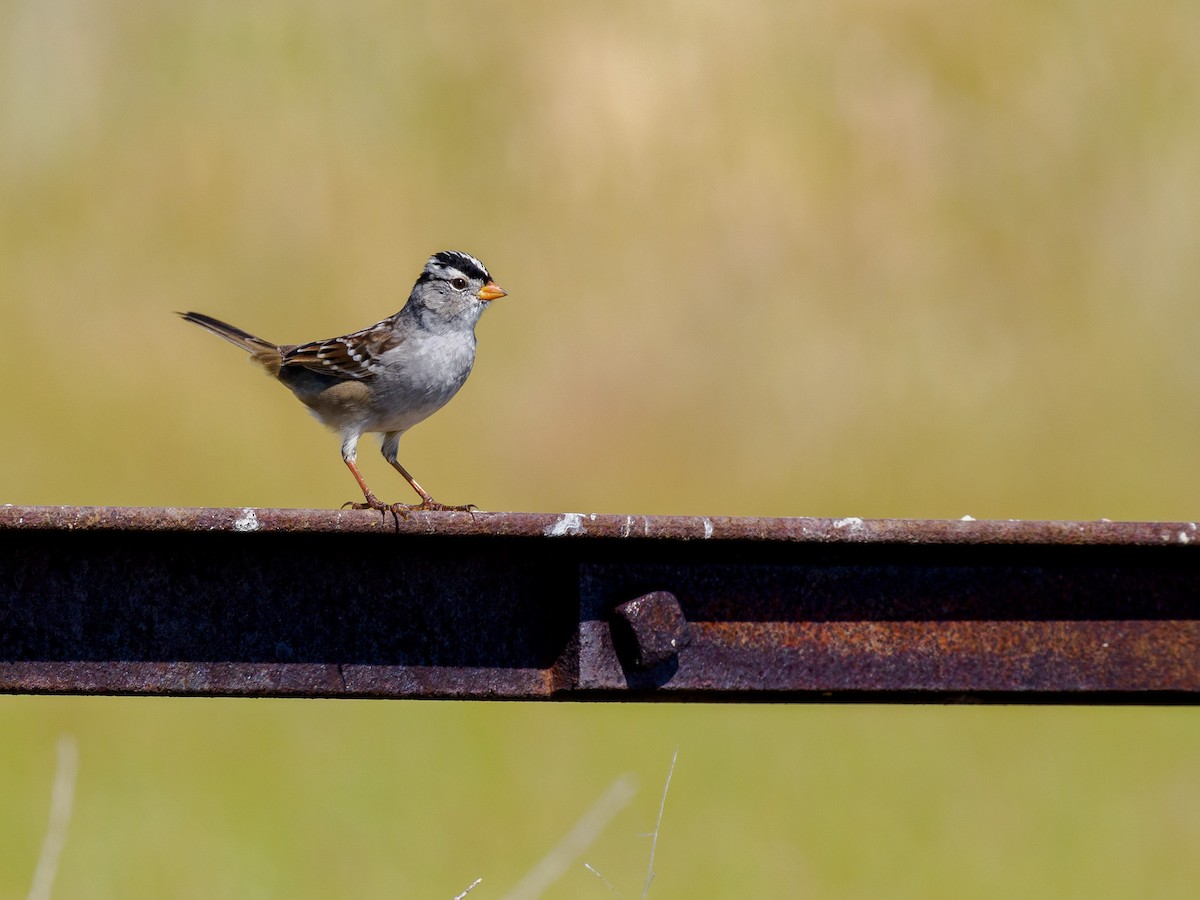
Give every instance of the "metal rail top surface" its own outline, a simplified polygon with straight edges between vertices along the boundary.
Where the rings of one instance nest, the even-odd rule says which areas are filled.
[[[0,506],[0,692],[398,698],[847,701],[1200,702],[1200,539],[1195,522],[942,521],[440,512],[394,516],[365,511],[256,509],[142,509]]]
[[[0,505],[0,532],[16,529],[299,533],[387,533],[456,536],[639,538],[684,540],[864,543],[877,542],[940,544],[1162,545],[1200,542],[1196,522],[1048,521],[1026,520],[936,520],[786,517],[655,516],[582,513],[448,512],[414,512],[403,518],[362,510],[321,510],[265,508],[144,508]]]

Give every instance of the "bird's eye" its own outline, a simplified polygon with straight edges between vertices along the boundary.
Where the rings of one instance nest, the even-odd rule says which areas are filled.
[[[451,285],[458,290],[462,290],[466,288],[468,283],[466,278],[461,277],[456,277],[451,279]]]

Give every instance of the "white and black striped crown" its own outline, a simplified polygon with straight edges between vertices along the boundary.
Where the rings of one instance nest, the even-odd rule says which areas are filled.
[[[459,273],[471,279],[477,279],[486,283],[492,280],[490,274],[481,261],[467,253],[456,251],[442,251],[433,255],[426,264],[418,282],[433,280],[446,280],[454,276],[450,272]]]

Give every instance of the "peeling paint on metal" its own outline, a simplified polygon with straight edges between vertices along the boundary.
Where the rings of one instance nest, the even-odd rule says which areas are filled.
[[[234,530],[240,532],[252,532],[258,530],[259,524],[255,509],[251,508],[245,508],[240,516],[234,521],[233,526]]]
[[[587,529],[584,523],[585,515],[578,513],[565,513],[552,525],[548,526],[543,530],[543,534],[548,537],[559,537],[569,535],[587,535]],[[595,519],[594,514],[590,518]]]

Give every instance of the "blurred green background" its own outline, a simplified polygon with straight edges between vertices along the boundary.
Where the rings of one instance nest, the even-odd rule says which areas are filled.
[[[430,252],[451,247],[479,255],[510,294],[482,319],[476,373],[451,406],[404,438],[400,459],[439,499],[488,509],[734,515],[1187,519],[1196,515],[1200,315],[1200,5],[1066,2],[555,3],[9,2],[0,5],[0,422],[0,503],[334,507],[357,494],[333,438],[229,346],[175,319],[172,310],[202,310],[283,343],[344,334],[395,311]],[[580,863],[588,860],[626,897],[638,897],[670,753],[680,754],[663,821],[651,897],[1193,897],[1200,872],[1200,719],[1190,710],[977,708],[569,706],[0,697],[0,898],[25,896],[46,822],[57,735],[75,735],[81,760],[75,810],[55,897],[452,897],[482,875],[471,899],[503,896],[623,772],[634,772],[641,790],[546,897],[612,896]],[[413,499],[365,441],[363,473],[385,499]]]

